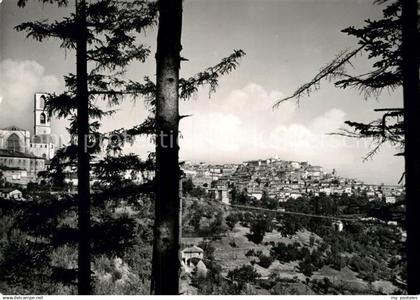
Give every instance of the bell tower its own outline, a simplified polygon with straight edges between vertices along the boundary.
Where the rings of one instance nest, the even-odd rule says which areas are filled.
[[[45,109],[46,94],[42,93],[37,93],[35,94],[34,105],[34,134],[35,136],[42,135],[47,135],[51,134],[50,114]]]

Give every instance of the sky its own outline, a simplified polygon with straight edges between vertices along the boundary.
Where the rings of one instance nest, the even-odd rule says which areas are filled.
[[[393,156],[398,150],[386,146],[373,159],[362,161],[371,148],[369,142],[326,135],[345,127],[344,121],[349,120],[366,122],[380,117],[373,109],[381,107],[397,107],[402,104],[401,90],[391,93],[385,92],[377,99],[365,99],[356,90],[341,90],[324,81],[320,89],[297,103],[293,101],[286,102],[277,109],[271,107],[277,100],[292,93],[299,85],[311,79],[316,72],[343,50],[355,48],[357,41],[339,31],[349,26],[362,26],[365,19],[378,19],[381,15],[381,7],[368,0],[185,0],[182,39],[182,56],[189,59],[181,66],[181,76],[188,77],[216,63],[236,49],[243,49],[246,53],[237,70],[220,80],[218,90],[209,98],[208,90],[202,89],[190,100],[180,102],[181,114],[193,115],[181,121],[180,159],[197,162],[222,163],[236,163],[246,160],[273,157],[289,160],[307,161],[315,165],[321,165],[327,170],[335,169],[341,176],[357,178],[370,183],[397,184],[403,169],[403,159]],[[74,53],[59,48],[59,42],[52,40],[41,44],[25,37],[24,33],[16,32],[12,27],[29,20],[61,18],[70,12],[70,8],[59,8],[49,5],[42,5],[33,1],[25,9],[17,8],[16,0],[3,0],[0,6],[0,127],[13,125],[32,130],[33,93],[40,91],[63,91],[63,75],[75,71]],[[127,100],[119,109],[118,114],[103,121],[104,130],[128,127],[142,122],[147,113],[141,100]],[[126,77],[140,82],[145,75],[155,78],[155,62],[152,54],[145,64],[135,63],[128,68]],[[148,139],[139,139],[124,151],[144,155],[154,148]],[[156,27],[138,38],[155,52],[156,40]],[[53,119],[53,134],[65,135],[66,121]],[[362,55],[354,61],[355,68],[362,71],[368,69],[369,61]]]

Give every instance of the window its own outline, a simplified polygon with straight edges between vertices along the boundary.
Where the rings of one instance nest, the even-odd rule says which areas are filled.
[[[40,95],[39,104],[39,108],[43,110],[44,110],[45,106],[45,101],[46,99],[44,95],[42,95],[41,97]]]
[[[7,140],[7,149],[14,152],[20,152],[21,150],[20,139],[18,135],[14,133],[12,134],[11,134]]]
[[[45,113],[41,113],[40,116],[40,122],[41,124],[45,124],[46,122],[46,117]]]

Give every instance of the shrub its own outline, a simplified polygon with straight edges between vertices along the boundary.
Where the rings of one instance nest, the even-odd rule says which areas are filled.
[[[257,264],[264,268],[269,268],[272,263],[273,263],[274,259],[270,256],[264,255],[260,255],[259,258],[259,260]]]
[[[226,223],[231,231],[233,230],[236,224],[239,220],[240,219],[238,214],[229,214],[226,218]]]
[[[244,265],[240,267],[233,270],[229,271],[227,277],[233,281],[235,281],[239,284],[251,283],[255,283],[257,279],[261,276],[251,265]]]
[[[257,217],[251,222],[250,231],[251,233],[247,235],[248,239],[256,244],[260,244],[263,240],[266,232],[272,231],[271,224],[271,220],[270,220],[266,218]]]

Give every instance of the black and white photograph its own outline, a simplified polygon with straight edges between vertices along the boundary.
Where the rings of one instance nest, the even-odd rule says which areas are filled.
[[[109,299],[131,295],[278,296],[282,298],[298,295],[306,299],[327,295],[340,299],[347,295],[360,299],[375,295],[382,299],[417,299],[420,294],[420,159],[419,0],[0,0],[0,300],[53,300],[68,296],[98,295]]]

